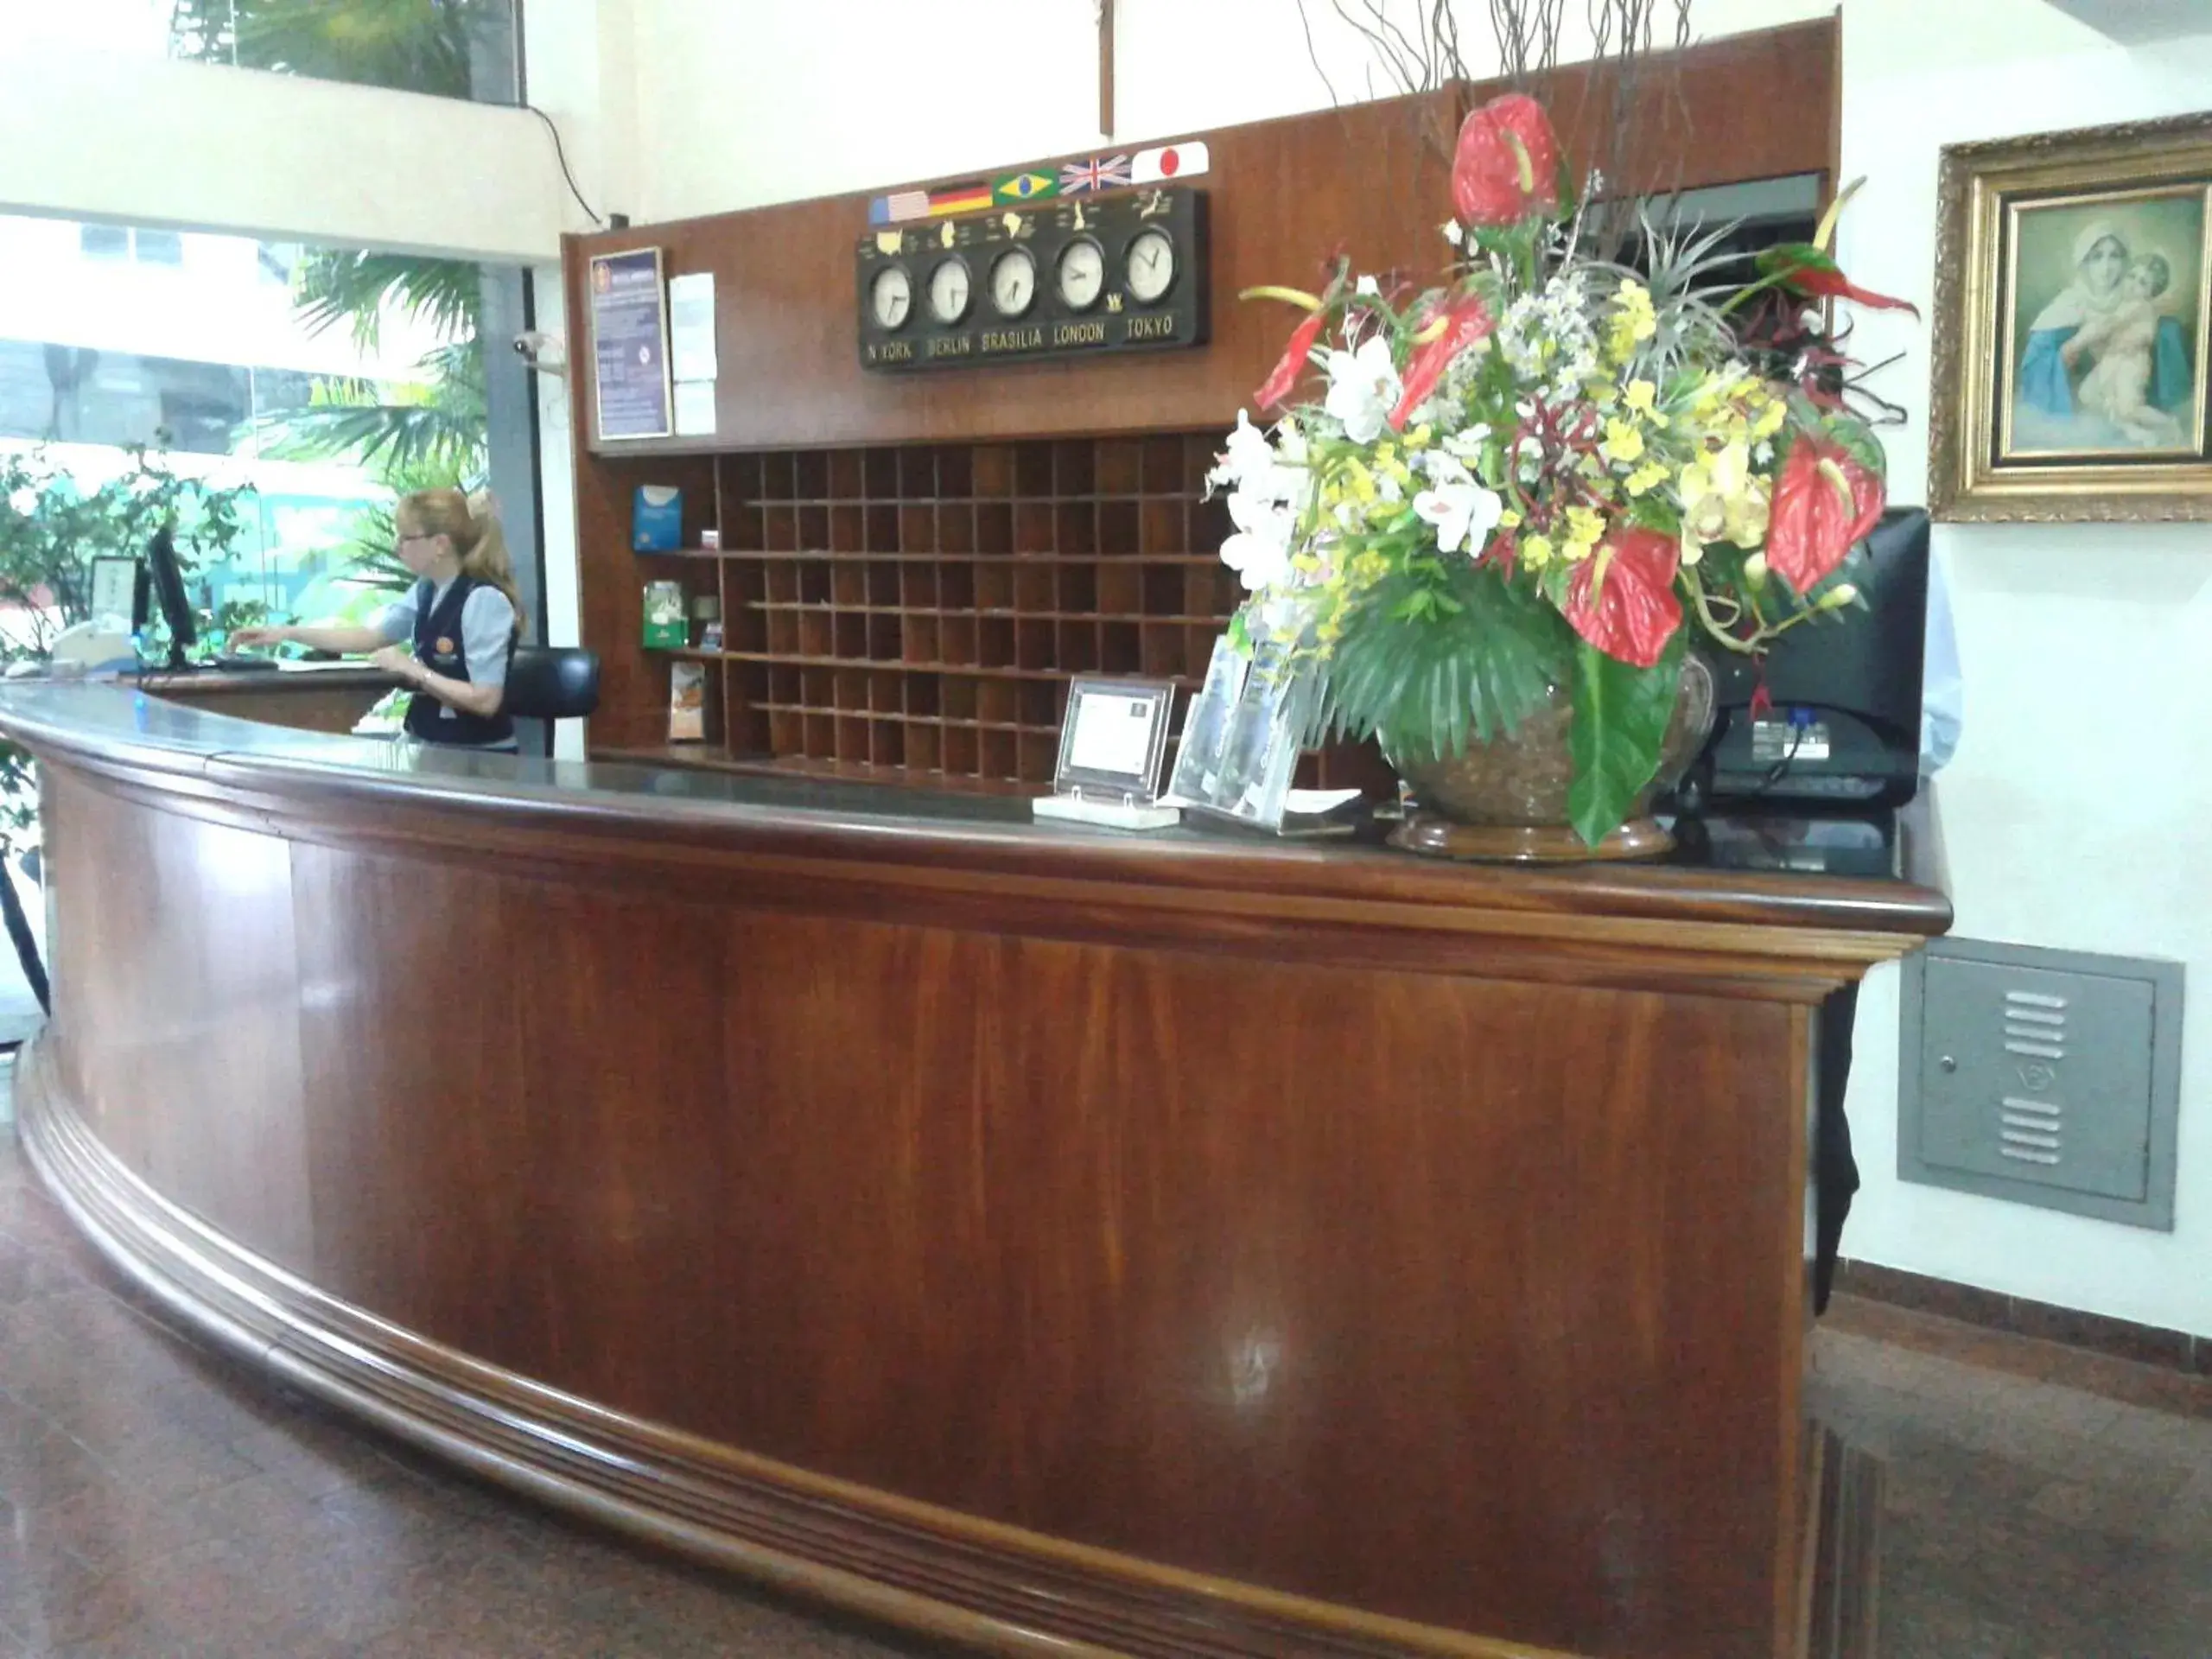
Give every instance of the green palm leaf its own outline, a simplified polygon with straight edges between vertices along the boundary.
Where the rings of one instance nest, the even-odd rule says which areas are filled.
[[[308,254],[299,274],[296,303],[302,320],[317,334],[342,323],[350,327],[356,343],[367,351],[378,345],[381,317],[387,305],[396,306],[411,319],[429,326],[451,340],[474,340],[483,302],[480,269],[469,262],[357,250],[317,250]]]
[[[1510,732],[1545,702],[1569,671],[1573,637],[1561,617],[1534,594],[1523,593],[1491,568],[1454,559],[1436,575],[1394,575],[1365,592],[1328,663],[1327,690],[1318,716],[1315,736],[1362,741],[1379,734],[1392,754],[1417,760],[1463,753],[1469,741]]]

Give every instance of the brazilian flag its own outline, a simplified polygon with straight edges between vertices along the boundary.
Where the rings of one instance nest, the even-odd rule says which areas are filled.
[[[1032,171],[999,177],[993,180],[993,203],[1023,203],[1058,195],[1058,185],[1056,178],[1046,173]]]

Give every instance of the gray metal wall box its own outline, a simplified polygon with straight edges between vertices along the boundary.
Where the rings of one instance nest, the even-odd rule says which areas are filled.
[[[1905,959],[1901,995],[1898,1170],[1900,1179],[2152,1229],[2173,1229],[2183,978],[2181,964],[1946,938]]]

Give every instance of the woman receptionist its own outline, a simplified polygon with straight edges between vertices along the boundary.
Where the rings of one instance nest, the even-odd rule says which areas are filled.
[[[425,742],[492,750],[516,748],[513,723],[504,709],[506,670],[522,625],[522,613],[504,534],[488,498],[448,488],[420,492],[401,498],[395,509],[398,557],[418,580],[406,594],[383,612],[375,626],[319,625],[252,627],[233,633],[232,645],[247,646],[289,642],[338,654],[372,652],[373,664],[416,688],[404,722],[408,734]]]

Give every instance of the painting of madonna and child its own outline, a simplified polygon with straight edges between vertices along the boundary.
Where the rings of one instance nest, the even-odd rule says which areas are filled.
[[[2207,192],[2202,184],[2175,189],[2134,190],[2012,207],[2011,216],[2009,399],[2000,458],[2200,454],[2204,442],[2207,303]]]

